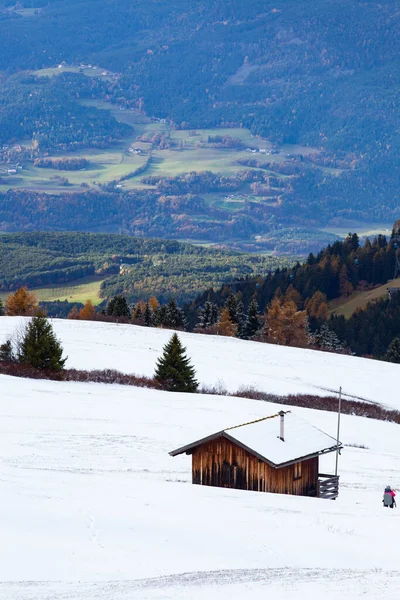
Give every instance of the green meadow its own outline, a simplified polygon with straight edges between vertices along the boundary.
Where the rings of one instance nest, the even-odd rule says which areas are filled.
[[[102,300],[100,297],[100,287],[105,278],[93,276],[77,280],[76,283],[70,281],[69,285],[61,284],[38,288],[33,288],[29,290],[34,292],[40,301],[54,301],[58,300],[62,301],[66,300],[71,303],[76,302],[84,303],[89,299],[94,305],[98,305]],[[0,292],[0,298],[4,301],[10,292]]]

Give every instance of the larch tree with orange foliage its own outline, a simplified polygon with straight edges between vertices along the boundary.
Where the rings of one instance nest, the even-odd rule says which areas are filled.
[[[267,342],[280,345],[300,347],[307,347],[309,344],[308,320],[306,311],[299,311],[295,303],[291,301],[281,303],[276,296],[272,301],[267,311],[265,322],[261,335],[262,339]]]
[[[38,309],[38,300],[35,294],[31,292],[29,292],[26,286],[24,286],[8,296],[5,303],[5,311],[7,316],[31,316],[35,314]]]
[[[340,270],[339,275],[340,295],[346,297],[352,294],[353,290],[353,286],[349,279],[348,275],[348,271],[346,265],[343,265]]]
[[[152,312],[154,313],[159,306],[159,303],[156,297],[155,296],[151,296],[148,300],[148,305],[149,303]]]
[[[328,306],[327,299],[325,294],[318,290],[307,300],[305,304],[305,308],[309,316],[318,320],[323,321],[327,320],[328,316]]]
[[[219,335],[230,337],[235,337],[238,332],[238,328],[237,324],[233,323],[230,317],[229,310],[225,307],[221,312],[221,317],[217,327],[217,331]]]
[[[92,303],[90,299],[88,299],[85,304],[83,308],[79,310],[79,319],[82,320],[94,320],[96,314],[96,310]]]
[[[302,308],[303,304],[303,299],[300,293],[294,288],[292,284],[291,283],[288,287],[284,296],[284,301],[287,302],[294,302],[297,308]]]

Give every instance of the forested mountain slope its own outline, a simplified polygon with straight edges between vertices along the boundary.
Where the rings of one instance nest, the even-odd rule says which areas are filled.
[[[326,143],[328,147],[349,150],[385,150],[382,144],[393,143],[399,80],[398,70],[399,24],[398,1],[390,0],[385,3],[318,0],[309,2],[289,0],[243,2],[236,0],[222,3],[211,0],[138,2],[105,0],[100,4],[94,0],[47,1],[22,2],[26,6],[47,5],[35,14],[23,16],[19,13],[5,11],[0,26],[3,49],[0,59],[0,68],[6,72],[50,66],[64,60],[70,63],[90,59],[124,74],[120,87],[127,98],[142,99],[148,113],[171,117],[178,123],[189,120],[193,125],[218,124],[222,121],[244,122],[259,133],[293,142]]]
[[[288,0],[244,2],[237,0],[222,3],[215,0],[157,1],[103,0],[24,0],[13,9],[11,1],[0,2],[1,71],[2,77],[0,120],[4,143],[25,133],[28,137],[42,134],[41,147],[64,144],[71,150],[71,132],[77,134],[77,141],[89,147],[110,143],[128,134],[128,129],[95,109],[74,105],[73,100],[89,96],[167,120],[175,130],[208,127],[245,127],[273,143],[315,148],[311,165],[300,150],[281,169],[291,177],[274,206],[263,200],[245,207],[236,220],[246,220],[246,229],[258,234],[270,233],[276,223],[298,227],[367,222],[381,223],[394,220],[399,205],[398,182],[400,173],[397,158],[400,147],[397,111],[400,79],[399,36],[400,13],[397,0],[389,0],[385,3],[318,0]],[[79,77],[65,79],[65,85],[44,83],[30,91],[14,73],[56,66],[64,61],[71,66],[83,61],[118,74],[111,85],[93,85],[87,90]],[[208,228],[208,214],[199,227],[199,238],[205,228],[209,240],[218,234]],[[32,111],[38,113],[38,98],[47,109],[32,123]],[[246,211],[255,214],[255,224],[250,224]],[[18,98],[19,109],[13,109],[12,97]],[[230,220],[227,210],[221,219]],[[16,229],[24,226],[17,218]],[[190,237],[196,236],[192,223]],[[263,164],[264,174],[271,166]]]

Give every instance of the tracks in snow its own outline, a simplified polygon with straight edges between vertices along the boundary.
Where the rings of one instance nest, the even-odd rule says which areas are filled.
[[[385,587],[385,598],[398,598],[400,594],[400,571],[342,569],[286,568],[257,569],[236,569],[192,572],[132,580],[93,582],[0,582],[0,597],[10,600],[105,600],[131,600],[135,598],[142,600],[185,600],[205,598],[225,598],[228,592],[231,600],[245,597],[249,599],[259,597],[269,591],[276,592],[275,598],[299,598],[298,594],[312,589],[321,594],[328,589],[330,598],[376,598],[379,591]]]

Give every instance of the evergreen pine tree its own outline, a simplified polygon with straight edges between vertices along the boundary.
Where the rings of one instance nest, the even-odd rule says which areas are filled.
[[[144,315],[143,314],[144,311],[140,302],[136,303],[138,304],[135,304],[132,310],[132,319],[136,321],[144,320],[143,319]]]
[[[113,298],[110,301],[107,308],[107,315],[115,317],[125,317],[129,319],[131,315],[128,304],[126,298],[122,295],[118,295]]]
[[[211,303],[211,313],[210,326],[212,326],[218,323],[219,319],[219,310],[217,304],[213,303]]]
[[[228,311],[229,313],[229,317],[232,322],[238,324],[238,303],[237,298],[233,293],[231,291],[225,303],[225,307]]]
[[[5,313],[3,304],[1,298],[0,299],[0,316],[4,316]]]
[[[18,358],[20,363],[28,364],[37,369],[48,369],[61,372],[67,359],[62,358],[63,349],[55,335],[51,324],[45,316],[35,316],[27,325],[25,331],[19,350]]]
[[[7,340],[6,342],[1,345],[0,346],[0,362],[5,362],[9,363],[11,362],[15,362],[15,358],[12,346],[12,344],[11,340]]]
[[[198,327],[202,329],[203,329],[207,328],[210,324],[211,316],[211,302],[207,301],[206,301],[203,307],[200,308],[198,312]]]
[[[243,303],[240,299],[237,303],[236,314],[237,318],[238,332],[238,337],[242,339],[246,337],[246,325],[247,317],[244,311],[244,307]]]
[[[395,363],[400,363],[400,338],[398,337],[397,337],[393,339],[388,348],[385,358],[387,361]]]
[[[198,382],[195,378],[195,371],[185,353],[185,348],[183,347],[177,334],[175,332],[169,341],[163,349],[163,356],[157,360],[155,375],[155,379],[162,385],[163,389],[170,391],[183,392],[196,392],[198,388]]]
[[[167,326],[167,306],[165,305],[161,305],[157,307],[153,313],[153,322],[156,327],[163,327]]]
[[[335,352],[339,352],[344,350],[344,347],[336,333],[332,330],[325,324],[322,324],[318,332],[314,335],[314,339],[318,346],[323,349]]]
[[[149,327],[150,326],[153,324],[153,315],[150,306],[151,305],[147,302],[145,306],[144,313],[144,321],[145,325]]]
[[[187,323],[183,311],[177,305],[175,299],[171,299],[167,305],[166,314],[166,320],[165,325],[170,328],[186,329]]]
[[[208,300],[204,305],[199,311],[198,316],[198,328],[205,329],[214,325],[218,322],[219,314],[217,305]]]
[[[253,337],[256,334],[260,327],[260,322],[258,316],[258,304],[257,299],[253,298],[249,305],[248,310],[246,321],[245,330],[246,337],[249,338]]]

